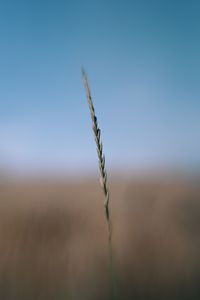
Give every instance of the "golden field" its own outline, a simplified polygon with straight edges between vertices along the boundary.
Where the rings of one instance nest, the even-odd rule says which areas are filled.
[[[1,180],[0,188],[0,300],[25,300],[94,299],[105,300],[110,299],[107,232],[104,215],[102,194],[97,177],[88,180],[64,179]],[[191,179],[179,176],[165,177],[153,176],[141,177],[123,178],[112,177],[110,183],[112,220],[113,224],[113,241],[114,263],[117,279],[117,293],[119,299],[149,300],[164,299],[200,299],[200,291],[200,178],[196,177]]]

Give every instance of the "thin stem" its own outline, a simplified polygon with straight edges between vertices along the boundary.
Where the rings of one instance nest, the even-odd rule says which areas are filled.
[[[81,68],[82,72],[83,81],[86,92],[87,100],[90,111],[90,113],[92,121],[92,125],[96,147],[98,157],[100,174],[100,182],[103,192],[104,196],[104,200],[105,216],[107,225],[108,233],[108,237],[109,265],[110,273],[111,285],[111,289],[112,299],[116,299],[115,294],[116,296],[116,284],[114,268],[113,263],[112,237],[112,225],[109,206],[110,197],[109,192],[107,180],[107,174],[105,166],[105,156],[103,153],[103,145],[101,141],[101,133],[98,124],[93,103],[86,73],[83,67]]]

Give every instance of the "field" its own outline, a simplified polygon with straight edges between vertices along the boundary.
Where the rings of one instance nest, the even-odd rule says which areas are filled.
[[[110,290],[108,260],[107,232],[104,215],[102,193],[97,178],[85,180],[53,179],[42,179],[18,181],[2,180],[0,186],[0,300],[39,300],[86,299],[105,300],[110,299]],[[162,177],[137,177],[122,179],[113,178],[110,183],[111,201],[111,208],[113,224],[113,245],[115,269],[117,276],[117,287],[118,299],[148,300],[153,299],[171,300],[200,299],[200,189],[200,178],[190,179],[178,176],[172,177]]]

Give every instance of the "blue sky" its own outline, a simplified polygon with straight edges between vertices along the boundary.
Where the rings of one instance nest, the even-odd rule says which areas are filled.
[[[105,151],[109,168],[136,169],[163,165],[200,166],[200,160],[200,26],[200,1],[170,0],[111,1],[79,0],[75,1],[59,0],[0,0],[0,7],[0,167],[18,170],[46,170],[83,171],[96,168],[96,154],[91,129],[91,124],[80,72],[80,64],[84,65],[88,74],[95,106],[103,136]]]

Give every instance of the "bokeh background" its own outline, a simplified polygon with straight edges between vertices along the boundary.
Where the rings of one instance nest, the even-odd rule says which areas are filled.
[[[84,65],[88,75],[95,107],[103,138],[111,195],[111,207],[113,222],[113,250],[118,283],[117,292],[119,299],[199,299],[200,262],[199,258],[200,240],[200,174],[200,39],[200,2],[196,0],[148,0],[136,1],[88,0],[82,1],[56,0],[0,0],[0,215],[0,297],[5,300],[32,299],[111,299],[108,260],[107,235],[103,212],[103,200],[99,184],[98,166],[89,113],[79,66]]]

